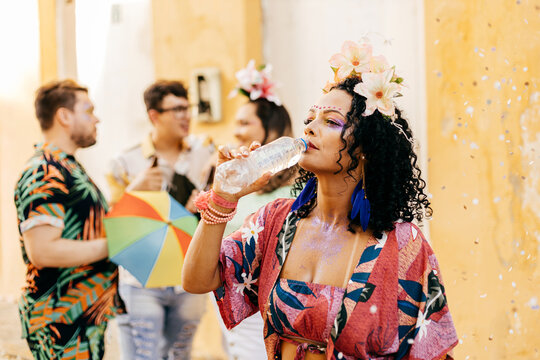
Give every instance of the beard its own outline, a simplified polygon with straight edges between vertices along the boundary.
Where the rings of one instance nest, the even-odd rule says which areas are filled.
[[[97,140],[96,131],[89,132],[81,127],[76,126],[74,130],[70,137],[71,139],[78,148],[86,148],[91,146],[95,144]]]

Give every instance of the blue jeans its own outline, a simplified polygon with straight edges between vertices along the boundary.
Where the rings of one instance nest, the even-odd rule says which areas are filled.
[[[171,360],[190,359],[193,338],[201,318],[205,310],[206,300],[205,295],[196,295],[185,292],[178,293],[173,287],[150,289],[121,284],[119,290],[121,296],[125,303],[128,313],[117,318],[120,336],[121,360],[147,360],[166,359]]]

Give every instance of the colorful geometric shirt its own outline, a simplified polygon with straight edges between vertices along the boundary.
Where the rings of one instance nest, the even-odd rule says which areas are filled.
[[[311,334],[313,342],[323,340],[326,349],[309,346],[309,343],[298,344],[297,357],[301,359],[307,350],[316,353],[325,352],[328,359],[444,359],[457,342],[457,336],[448,307],[437,259],[418,227],[410,223],[396,222],[394,230],[383,234],[381,239],[369,239],[344,291],[335,291],[329,295],[326,315],[336,317],[329,332],[323,327],[324,322],[309,317],[309,299],[304,297],[309,291],[304,287],[287,284],[280,277],[281,270],[294,237],[299,219],[295,211],[290,211],[293,199],[279,199],[268,204],[246,219],[244,227],[222,240],[220,258],[222,286],[214,292],[226,327],[231,328],[259,310],[265,322],[264,335],[268,359],[280,359],[281,342],[288,340],[282,334],[310,335],[310,324],[319,323],[317,334]],[[277,311],[283,309],[275,306],[278,301],[298,311]],[[334,306],[337,302],[339,310],[336,316]]]
[[[61,238],[77,241],[90,241],[104,236],[103,218],[107,209],[107,204],[102,194],[73,156],[69,155],[50,144],[43,143],[35,145],[35,153],[26,166],[16,186],[15,198],[23,259],[27,266],[26,284],[20,302],[20,312],[23,330],[23,336],[30,339],[38,333],[49,333],[47,341],[52,341],[49,355],[61,353],[60,349],[87,329],[96,326],[101,327],[119,310],[116,305],[118,272],[116,266],[107,259],[94,263],[76,267],[64,268],[38,268],[31,263],[27,255],[22,236],[24,232],[37,226],[46,224],[62,229]],[[90,336],[87,331],[85,338]]]

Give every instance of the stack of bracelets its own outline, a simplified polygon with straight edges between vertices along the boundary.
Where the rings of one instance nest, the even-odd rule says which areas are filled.
[[[217,194],[212,190],[208,191],[202,192],[195,199],[194,203],[201,216],[201,219],[204,223],[212,225],[225,223],[231,220],[235,215],[237,202],[231,202],[226,200]],[[230,213],[223,213],[213,207],[209,200],[213,203],[221,207],[228,209],[235,209]]]

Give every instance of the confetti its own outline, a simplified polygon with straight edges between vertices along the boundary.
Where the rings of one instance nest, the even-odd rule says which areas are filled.
[[[495,89],[500,90],[501,88],[501,83],[498,81],[497,80],[494,84]]]
[[[499,197],[495,197],[493,200],[494,203],[496,203],[500,202],[501,198]]]
[[[475,244],[478,244],[479,242],[479,238],[476,238],[474,241]]]
[[[472,201],[472,202],[474,205],[478,205],[479,201],[477,198],[474,198]]]
[[[512,329],[510,329],[509,332],[510,334],[514,334],[514,330]]]
[[[480,295],[480,298],[486,298],[487,296],[487,294],[484,294]]]
[[[469,105],[466,109],[466,113],[470,115],[472,117],[474,111],[474,107],[470,106]]]
[[[439,42],[439,40],[435,40],[434,45],[437,45]]]
[[[472,141],[470,145],[471,149],[479,149],[479,146],[475,143],[473,142]]]
[[[527,302],[526,306],[527,305],[532,308],[530,309],[537,310],[540,308],[538,302],[538,298],[534,296]]]
[[[513,282],[511,284],[513,288],[516,288],[516,284],[517,283]]]
[[[526,67],[524,67],[523,70],[525,72],[527,72],[528,68]]]
[[[502,274],[499,274],[499,280],[503,280],[503,278]]]
[[[485,76],[482,76],[481,80],[485,81],[486,80],[490,79],[489,78],[487,75],[483,75]]]

